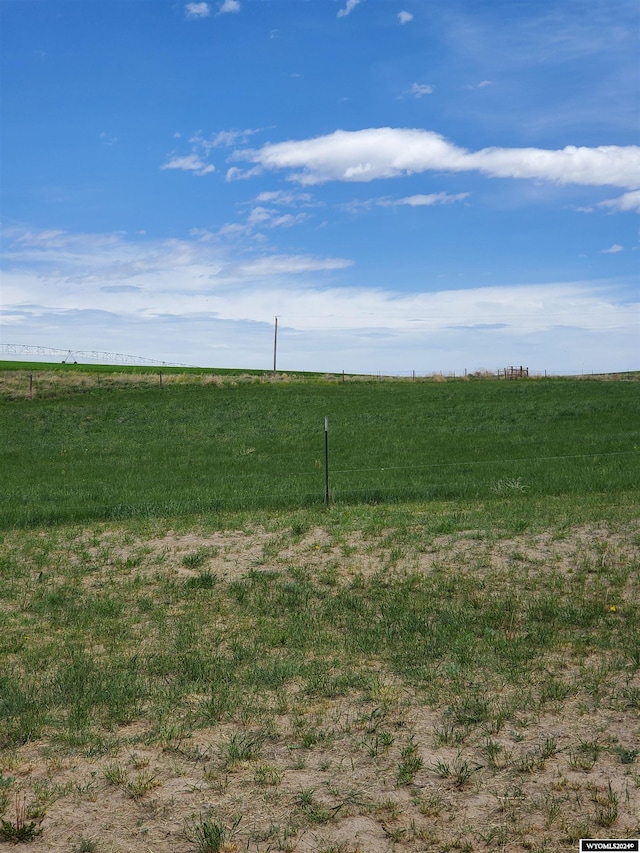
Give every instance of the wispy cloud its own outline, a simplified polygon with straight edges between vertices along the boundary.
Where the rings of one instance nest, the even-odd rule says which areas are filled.
[[[220,271],[216,273],[214,277],[220,279],[230,278],[235,279],[251,279],[278,276],[286,276],[345,269],[353,265],[352,260],[341,258],[321,258],[304,255],[268,255],[257,259],[223,266]]]
[[[624,247],[618,244],[614,244],[607,249],[601,250],[601,253],[608,254],[616,254],[623,251]]]
[[[414,207],[429,207],[439,205],[447,205],[462,201],[470,196],[468,192],[453,194],[442,192],[429,194],[417,194],[396,199],[388,196],[347,203],[343,208],[350,212],[357,212],[362,209],[370,209],[375,206],[391,208],[405,206]]]
[[[299,193],[280,190],[268,191],[262,192],[257,196],[256,201],[263,203],[267,203],[293,207],[313,207],[320,206],[320,202],[316,201],[310,193]]]
[[[568,372],[582,369],[632,369],[637,359],[638,305],[629,304],[628,292],[611,281],[538,284],[414,292],[340,284],[342,271],[352,266],[350,258],[274,253],[240,257],[227,247],[198,239],[157,241],[118,234],[75,234],[53,229],[43,231],[15,229],[4,234],[8,249],[3,254],[3,319],[15,342],[145,354],[159,352],[158,341],[162,340],[161,357],[192,364],[257,367],[269,361],[274,314],[282,318],[282,352],[291,369],[343,369],[366,372],[420,369],[433,370],[523,363]]]
[[[476,84],[471,84],[466,86],[467,89],[481,89],[493,85],[493,82],[490,80],[483,80]]]
[[[195,146],[203,151],[205,155],[208,155],[212,149],[236,146],[237,145],[246,144],[250,137],[255,134],[261,131],[258,129],[244,129],[242,130],[227,130],[221,131],[213,135],[209,138],[204,137],[201,132],[196,133],[189,141]]]
[[[193,240],[128,238],[125,234],[75,234],[59,230],[39,231],[14,229],[3,232],[7,247],[3,255],[5,270],[15,270],[19,276],[27,269],[31,269],[35,277],[44,276],[37,289],[59,305],[71,304],[67,298],[71,292],[81,307],[107,284],[114,293],[112,282],[117,282],[120,293],[125,286],[143,294],[146,300],[151,299],[148,310],[155,311],[155,299],[189,298],[210,288],[209,282],[254,285],[267,279],[284,275],[298,275],[345,269],[354,263],[348,258],[320,257],[309,254],[288,254],[264,252],[256,257],[232,257],[229,249],[218,243],[214,244],[199,231]],[[20,298],[21,303],[29,300],[26,292]],[[99,302],[90,306],[109,309]]]
[[[413,96],[420,98],[426,95],[432,94],[434,90],[434,86],[429,84],[425,84],[414,82],[412,86],[410,91]]]
[[[549,180],[561,184],[572,183],[593,186],[617,186],[633,189],[640,187],[640,146],[600,146],[595,148],[571,146],[558,150],[490,147],[473,152],[457,146],[435,132],[419,129],[400,129],[387,127],[352,131],[339,130],[321,137],[270,144],[260,149],[235,152],[234,159],[250,161],[261,169],[282,169],[290,172],[290,179],[308,185],[331,181],[368,181],[430,171],[476,171],[491,177]]]
[[[103,145],[111,147],[117,143],[118,139],[114,134],[107,132],[101,132],[99,137]]]
[[[189,141],[192,147],[191,153],[185,155],[171,154],[167,162],[160,167],[164,169],[174,169],[188,171],[198,175],[206,175],[215,171],[215,166],[207,162],[212,150],[246,143],[250,137],[259,131],[252,129],[234,130],[221,131],[208,138],[204,137],[201,132],[197,132]],[[176,138],[181,138],[181,134],[175,134]]]
[[[215,171],[215,166],[212,164],[208,164],[203,161],[195,154],[173,157],[160,167],[164,170],[172,169],[192,172],[197,175],[204,175],[209,174]]]
[[[337,14],[338,18],[344,17],[349,15],[353,10],[362,0],[347,0],[345,8],[339,10]]]
[[[605,200],[598,203],[598,207],[609,209],[613,212],[635,212],[640,213],[640,190],[635,190],[624,194],[618,198]]]
[[[414,19],[414,15],[406,11],[400,11],[397,16],[400,23],[402,25],[406,24],[410,22]]]
[[[241,6],[239,0],[225,0],[219,7],[219,14],[223,14],[230,13],[234,14],[240,12]]]
[[[254,228],[275,228],[290,227],[304,222],[308,217],[306,213],[288,214],[284,214],[274,209],[261,206],[257,206],[252,209],[247,219],[248,226]]]
[[[201,241],[209,242],[229,237],[235,238],[248,237],[254,242],[259,241],[265,242],[266,238],[263,232],[267,230],[284,229],[303,224],[311,218],[306,209],[322,207],[323,203],[315,200],[310,193],[292,192],[277,190],[262,192],[251,202],[239,204],[240,208],[248,208],[244,221],[228,222],[213,232],[206,229],[192,229],[191,233]],[[295,212],[288,212],[286,208],[291,208]]]
[[[429,194],[418,194],[394,200],[381,200],[377,203],[383,206],[404,206],[417,207],[450,204],[463,200],[469,197],[470,193],[448,194],[444,192]]]
[[[192,2],[185,5],[185,14],[188,19],[198,19],[208,17],[211,12],[209,4],[206,2]]]

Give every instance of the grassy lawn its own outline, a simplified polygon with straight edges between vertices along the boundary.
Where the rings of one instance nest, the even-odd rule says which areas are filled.
[[[414,383],[228,381],[141,385],[102,380],[101,386],[56,388],[32,400],[6,389],[2,411],[3,525],[0,535],[0,838],[59,853],[265,851],[569,851],[581,837],[640,837],[640,520],[638,516],[638,399],[636,383],[575,381]],[[330,416],[334,502],[323,508],[323,416]]]

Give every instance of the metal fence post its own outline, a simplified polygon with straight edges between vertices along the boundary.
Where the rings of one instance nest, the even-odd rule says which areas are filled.
[[[329,506],[330,499],[329,484],[329,464],[328,441],[328,435],[329,425],[328,416],[325,416],[325,505]]]

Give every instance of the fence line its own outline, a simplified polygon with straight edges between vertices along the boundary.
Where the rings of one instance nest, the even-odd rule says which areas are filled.
[[[634,450],[632,451],[606,452],[601,453],[561,455],[526,457],[519,457],[514,459],[482,460],[473,460],[452,462],[430,463],[426,465],[394,466],[387,466],[376,468],[368,468],[333,470],[333,474],[360,473],[377,471],[410,470],[419,470],[438,467],[509,464],[521,462],[555,461],[555,460],[597,458],[606,456],[639,455],[640,451]]]
[[[436,462],[423,465],[391,466],[385,466],[362,468],[331,469],[331,475],[340,475],[356,473],[368,473],[390,471],[413,470],[424,470],[436,468],[488,465],[500,466],[500,465],[535,462],[583,459],[595,459],[603,457],[611,457],[635,455],[640,455],[640,450],[601,452],[586,454],[574,454],[493,459],[481,460],[466,460],[451,462]],[[285,473],[286,478],[298,477],[319,476],[324,472],[324,466],[318,467],[315,462],[320,460],[320,456],[314,463],[314,470],[299,470]],[[230,476],[216,476],[216,482],[225,483],[254,478],[257,472],[235,474]],[[71,467],[75,461],[67,458],[56,458],[42,462],[40,464],[59,464]],[[284,453],[282,454],[268,454],[266,461],[270,462],[275,459],[286,458],[301,454]],[[215,472],[208,473],[215,476]]]
[[[324,470],[317,467],[314,471],[300,471],[286,474],[281,477],[282,486],[280,490],[249,490],[242,493],[215,494],[215,485],[249,480],[255,477],[254,473],[215,478],[211,492],[202,499],[185,498],[174,503],[158,499],[146,500],[143,495],[133,495],[109,502],[85,500],[81,503],[66,503],[60,492],[36,499],[32,506],[16,506],[15,511],[4,512],[2,523],[25,524],[46,523],[51,520],[76,521],[98,517],[104,520],[115,520],[145,515],[154,515],[208,512],[238,511],[281,506],[320,504],[324,502]],[[384,483],[333,483],[330,489],[331,501],[344,499],[348,501],[357,495],[373,497],[377,500],[405,495],[407,500],[438,499],[438,493],[445,491],[449,500],[456,491],[460,498],[468,496],[470,490],[478,497],[489,490],[497,498],[524,492],[529,488],[517,476],[508,480],[487,480],[459,479],[434,482],[421,482],[399,485]],[[507,464],[511,465],[529,461],[593,459],[604,457],[639,456],[640,451],[631,451],[534,457],[506,460],[473,460],[469,462],[441,463],[416,467],[422,470],[449,467]],[[406,470],[406,466],[392,466],[387,468],[345,469],[331,473],[342,476],[362,472],[380,472],[398,470]],[[291,489],[291,480],[312,477],[316,478],[317,488]],[[10,498],[5,503],[5,508],[10,509]]]

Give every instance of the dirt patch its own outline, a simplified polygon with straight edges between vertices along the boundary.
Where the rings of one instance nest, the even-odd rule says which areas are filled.
[[[500,850],[576,851],[579,837],[638,837],[640,808],[640,681],[637,668],[622,669],[613,680],[596,677],[608,661],[605,652],[582,664],[594,668],[594,689],[571,690],[575,664],[566,659],[557,696],[527,712],[501,715],[509,700],[508,688],[491,694],[488,714],[456,721],[449,706],[434,706],[379,665],[375,688],[332,697],[309,697],[289,684],[281,708],[259,718],[239,717],[195,730],[171,719],[160,734],[144,718],[113,731],[96,733],[95,744],[75,747],[52,736],[4,752],[0,758],[0,797],[4,796],[4,820],[15,823],[15,795],[26,799],[27,815],[43,831],[29,849],[65,853],[94,850],[98,853],[185,853],[196,850],[203,825],[225,827],[227,851],[324,851],[328,853],[382,853],[387,851]],[[635,566],[625,591],[618,589],[618,606],[637,592],[638,528],[620,532],[598,527],[493,540],[469,535],[406,538],[386,531],[377,539],[357,533],[338,537],[320,527],[297,533],[286,531],[167,533],[147,538],[107,527],[77,535],[73,559],[85,587],[97,587],[118,577],[187,580],[209,574],[227,583],[257,572],[302,575],[322,584],[341,585],[359,576],[391,579],[417,573],[484,574],[503,584],[550,572],[605,579],[621,566]],[[57,558],[51,552],[48,567],[33,566],[33,573],[51,571]]]

